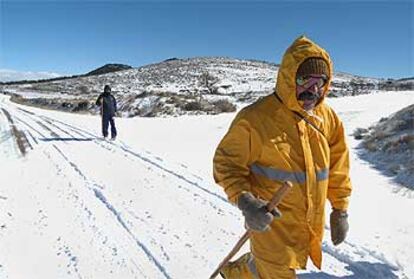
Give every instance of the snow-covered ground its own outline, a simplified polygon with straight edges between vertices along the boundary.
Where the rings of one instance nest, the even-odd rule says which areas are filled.
[[[100,139],[100,119],[95,116],[71,114],[26,107],[10,103],[7,96],[0,96],[0,278],[196,278],[207,278],[243,233],[243,221],[238,210],[229,204],[220,188],[214,184],[211,173],[214,150],[233,118],[235,113],[212,116],[185,116],[177,118],[144,118],[116,119],[120,137],[115,142]],[[318,271],[309,263],[309,269],[299,275],[299,279],[350,278],[414,278],[414,218],[410,217],[414,209],[414,194],[404,191],[356,155],[358,142],[349,136],[348,141],[352,150],[352,178],[354,190],[350,206],[350,232],[346,242],[338,247],[331,246],[328,225],[325,234],[323,271]],[[349,135],[357,127],[367,127],[376,121],[414,102],[414,92],[393,92],[338,98],[327,100],[342,117]],[[14,135],[20,139],[17,146]]]
[[[49,99],[61,98],[66,99],[75,99],[79,97],[73,95],[61,93],[59,92],[52,92],[44,93],[46,92],[27,91],[23,91],[16,89],[9,89],[8,88],[7,93],[11,94],[15,94],[20,96],[26,99],[42,98]]]

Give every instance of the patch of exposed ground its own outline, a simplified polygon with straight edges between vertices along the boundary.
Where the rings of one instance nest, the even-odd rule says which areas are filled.
[[[9,123],[11,128],[11,132],[16,142],[18,148],[21,154],[24,156],[26,155],[28,148],[33,149],[32,145],[31,145],[26,136],[25,133],[17,128],[9,112],[3,108],[2,109],[2,110],[8,120]]]

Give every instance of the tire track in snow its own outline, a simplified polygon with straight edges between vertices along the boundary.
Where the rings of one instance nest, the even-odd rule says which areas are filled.
[[[51,128],[40,121],[32,119],[35,121],[35,122],[45,130],[49,132],[52,137],[58,138],[59,136],[59,134],[58,134],[51,129]]]
[[[118,148],[125,152],[147,163],[152,165],[165,172],[205,192],[210,195],[211,195],[225,203],[230,204],[227,199],[203,187],[198,183],[189,179],[183,175],[177,173],[165,167],[151,159],[132,150],[124,144],[118,144],[111,142],[106,142],[112,146]],[[80,131],[92,137],[98,138],[97,136],[85,130],[66,123],[46,116],[42,116],[42,118],[46,118],[53,121],[69,127],[75,130]],[[102,146],[105,144],[96,143]]]
[[[33,132],[36,132],[40,137],[44,138],[48,137],[42,133],[38,130],[34,128],[33,127],[33,126],[29,124],[25,121],[18,117],[14,115],[14,118],[20,123],[26,126],[27,128],[26,132],[30,137],[34,143],[34,144],[38,145],[39,143],[35,136],[31,133]]]
[[[55,154],[56,162],[63,167],[66,165],[59,157],[64,157],[74,172],[74,177],[79,176],[79,186],[85,181],[87,191],[92,191],[96,200],[104,205],[102,210],[110,212],[108,216],[115,228],[118,222],[119,236],[126,239],[119,243],[131,245],[131,241],[135,242],[139,250],[138,255],[140,255],[137,263],[142,262],[147,263],[158,275],[155,277],[169,278],[173,277],[167,272],[170,268],[169,263],[165,262],[164,258],[168,260],[171,257],[167,254],[170,250],[165,250],[156,238],[147,237],[146,233],[141,235],[136,229],[135,224],[130,224],[130,215],[124,215],[125,208],[116,204],[111,204],[108,200],[105,192],[99,189],[100,185],[95,184],[93,187],[91,181],[87,176],[89,173],[84,171],[80,166],[76,164],[76,157],[72,157],[68,152],[67,145],[52,144],[52,150],[46,149],[48,153]],[[47,119],[41,115],[30,113],[25,114],[23,111],[12,111],[23,119],[21,119],[34,135],[39,135],[45,138],[50,136],[51,132],[62,135],[77,136],[87,137],[91,135],[95,138],[97,138],[94,134],[78,129],[74,126],[70,127],[64,123],[55,122],[53,118]],[[96,139],[94,143],[103,148],[130,158],[135,164],[139,164],[144,166],[158,164],[155,170],[160,169],[159,175],[164,176],[164,172],[169,169],[165,163],[160,162],[152,157],[138,152],[135,155],[125,151],[126,145],[122,146],[121,145]],[[187,187],[187,191],[189,195],[196,195],[215,206],[215,208],[219,208],[216,201],[208,196],[204,195],[194,188]],[[188,174],[186,176],[176,173],[166,173],[167,178],[171,175],[187,183],[182,183],[178,188],[186,188],[184,185],[191,181]],[[137,268],[135,272],[140,272],[141,266],[132,261]],[[129,254],[130,260],[135,259],[130,256],[133,254]],[[145,274],[141,274],[142,278],[146,278]],[[175,171],[175,168],[170,167],[171,171]],[[198,189],[203,186],[198,183]],[[134,266],[130,266],[131,270],[136,268]],[[198,181],[199,179],[195,180],[192,176],[192,180]],[[144,256],[148,257],[148,262]],[[159,269],[164,269],[164,273]],[[51,125],[52,121],[55,125]],[[69,169],[65,167],[67,172]],[[114,218],[110,218],[113,214]],[[40,121],[43,125],[39,124]]]
[[[28,115],[27,116],[30,120],[35,122],[38,125],[47,131],[50,135],[50,137],[44,135],[40,133],[26,122],[20,119],[21,122],[25,124],[28,128],[36,131],[36,132],[43,138],[39,140],[47,141],[54,140],[58,141],[62,141],[67,144],[66,140],[81,141],[89,141],[95,138],[88,138],[81,134],[81,138],[77,137],[73,134],[55,124],[51,120],[43,119],[43,117],[19,108],[20,111]],[[60,136],[56,131],[57,130],[62,133],[70,137],[66,138]],[[32,136],[33,140],[37,143],[39,142]],[[56,129],[55,131],[50,127],[54,127]],[[28,132],[30,133],[30,129]]]
[[[100,226],[95,223],[96,217],[93,216],[97,214],[95,214],[87,207],[91,205],[83,198],[77,192],[70,191],[70,195],[75,198],[77,202],[77,206],[82,212],[86,213],[87,222],[81,221],[80,225],[81,225],[80,229],[84,227],[89,227],[94,234],[92,240],[101,239],[103,246],[108,249],[112,250],[111,259],[111,263],[116,263],[119,268],[120,266],[119,261],[113,261],[115,260],[113,252],[118,246],[125,250],[128,250],[125,248],[131,246],[126,243],[117,241],[111,245],[112,244],[107,245],[108,237],[103,235],[102,231]],[[62,163],[61,161],[53,160],[51,151],[43,151],[43,153],[53,164],[58,174],[62,173],[61,175],[66,178],[68,177],[61,167]],[[134,278],[148,278],[145,274],[143,268],[138,265],[132,258],[129,258],[130,263],[136,268],[130,270],[133,274]],[[100,255],[100,256],[104,259],[104,262],[106,262],[106,258],[104,254]],[[62,247],[60,247],[58,251],[58,255],[61,254]],[[87,191],[91,191],[91,187],[87,186]],[[69,182],[68,186],[72,189],[72,184]],[[136,270],[139,275],[139,277],[135,274]],[[64,247],[68,248],[68,245],[64,245]],[[59,152],[58,156],[62,156]],[[58,237],[58,241],[62,238]],[[121,261],[125,261],[123,257]]]
[[[71,125],[61,121],[46,116],[34,114],[34,113],[26,111],[22,109],[21,108],[22,111],[31,115],[33,115],[49,124],[63,132],[68,135],[72,138],[80,141],[83,140],[93,140],[94,143],[105,149],[109,151],[111,149],[104,145],[99,142],[99,137],[80,128]],[[75,135],[70,133],[57,125],[54,123],[59,123],[66,126],[67,127],[73,132],[79,136],[83,138],[82,139],[78,139]]]
[[[209,195],[213,195],[220,198],[221,201],[224,201],[227,207],[231,204],[226,200],[218,195],[209,191],[199,184],[178,173],[167,168],[156,160],[136,152],[128,148],[125,144],[96,140],[93,142],[101,147],[113,152],[114,151],[118,150],[118,154],[124,153],[126,157],[130,157],[133,161],[138,162],[142,161],[147,164],[154,165],[163,172],[174,177],[180,181],[187,182],[184,184],[178,183],[178,190],[185,190],[187,194],[193,196],[193,198],[200,199],[200,202],[208,205],[216,211],[218,215],[224,215],[226,214],[238,217],[235,213],[230,210],[223,209],[212,199],[198,191],[201,190],[205,192],[207,191]],[[89,132],[57,120],[53,120],[50,118],[42,116],[37,116],[48,123],[52,121],[66,127],[72,132],[84,137],[92,136],[96,136]],[[156,241],[153,244],[157,245],[167,260],[169,259],[169,255],[165,251],[162,245]],[[188,184],[196,187],[184,187]],[[184,171],[188,172],[187,167]],[[65,130],[61,128],[58,130]],[[196,180],[199,181],[198,176]]]
[[[53,120],[47,118],[28,111],[20,108],[18,108],[18,110],[28,115],[29,118],[45,129],[49,131],[51,131],[51,136],[58,138],[61,136],[50,128],[52,127],[56,128],[59,131],[72,138],[72,139],[76,139],[76,137],[72,134],[53,123]],[[42,122],[48,123],[47,124],[47,125],[43,123]],[[34,118],[37,117],[37,119]]]
[[[35,115],[33,114],[29,114],[28,118],[42,128],[43,128],[43,130],[50,134],[50,137],[59,137],[59,135],[49,127],[37,119],[36,119],[30,115]],[[47,136],[36,129],[25,120],[15,115],[14,116],[18,121],[22,123],[28,127],[28,131],[32,130],[39,134],[41,137],[46,138],[47,138]],[[38,140],[34,139],[36,142],[37,144],[37,141]],[[28,112],[23,111],[26,113]],[[20,116],[24,117],[23,115]]]
[[[94,143],[110,151],[119,150],[123,153],[117,152],[120,154],[124,153],[128,157],[135,158],[135,162],[139,161],[143,161],[148,164],[154,165],[155,164],[157,168],[182,181],[183,180],[188,183],[194,186],[195,182],[194,182],[179,174],[171,171],[160,164],[151,159],[134,152],[126,147],[116,143],[96,140]],[[206,196],[196,192],[190,188],[186,188],[185,186],[178,185],[178,189],[186,190],[188,194],[193,196],[202,200],[202,202],[207,204],[215,210],[217,214],[222,215],[226,212],[230,215],[236,215],[232,212],[224,209],[222,210],[212,199],[208,199]],[[96,136],[88,132],[77,128],[60,121],[54,121],[54,123],[58,122],[81,136],[87,137],[90,136]],[[158,246],[164,258],[168,260],[170,257],[167,253],[162,245],[156,241],[152,244]],[[227,206],[231,204],[226,200],[220,197],[221,200],[224,201]],[[205,189],[197,183],[197,189]],[[114,214],[114,210],[110,212]],[[128,219],[123,219],[124,222]],[[132,229],[128,228],[129,232]],[[119,214],[114,216],[120,216]],[[125,222],[122,224],[126,225]],[[137,155],[139,160],[137,160]],[[212,193],[214,195],[218,194]],[[139,243],[136,244],[139,246]]]
[[[19,122],[26,126],[27,126],[29,132],[32,131],[36,132],[39,136],[46,137],[46,136],[36,129],[31,125],[24,120],[19,117],[18,118],[15,114],[14,117],[14,118]]]
[[[206,189],[199,184],[176,172],[171,170],[152,160],[134,151],[127,147],[123,144],[118,144],[111,142],[106,141],[102,142],[95,140],[94,142],[98,145],[108,150],[108,151],[115,150],[113,147],[120,149],[126,154],[132,156],[133,158],[137,158],[156,167],[161,170],[195,187],[219,199],[224,202],[228,205],[231,205],[226,199],[215,193]],[[180,186],[179,188],[182,188],[187,191],[192,193],[194,197],[198,197],[209,203],[212,208],[217,209],[217,205],[209,200],[192,191],[188,188]],[[94,136],[96,136],[86,131],[84,133]],[[192,174],[191,174],[199,180],[200,178]],[[222,213],[222,212],[219,208],[218,211]],[[109,144],[112,148],[108,147]]]
[[[131,231],[122,218],[120,214],[112,205],[101,192],[97,188],[89,186],[90,183],[87,178],[77,166],[77,165],[70,161],[68,157],[55,145],[53,145],[54,147],[64,159],[82,178],[89,189],[93,191],[97,199],[103,203],[106,207],[115,217],[118,222],[134,240],[137,245],[155,265],[160,272],[165,276],[165,278],[171,279],[172,278],[167,272],[165,268],[157,259],[152,253]],[[99,185],[95,183],[92,185],[102,189],[104,187]]]
[[[151,252],[148,247],[144,244],[134,235],[121,217],[120,213],[118,212],[106,198],[101,191],[96,188],[104,189],[104,187],[95,183],[91,182],[76,164],[71,161],[64,153],[63,151],[54,144],[53,143],[53,147],[63,158],[71,167],[84,181],[89,190],[93,191],[97,199],[104,204],[107,209],[114,215],[117,221],[121,226],[128,234],[134,241],[137,245],[146,255],[149,259],[165,277],[169,279],[172,278],[167,272],[165,268],[157,259]],[[45,124],[40,122],[38,119],[34,119],[33,116],[37,116],[36,114],[27,112],[23,110],[26,113],[30,115],[29,118],[51,134],[53,136],[60,136]],[[55,125],[51,125],[67,135],[73,137],[73,135],[59,127]],[[25,121],[25,125],[26,125],[37,132],[41,136],[45,137],[45,135],[41,133],[37,130],[33,128]],[[48,120],[42,119],[48,124],[53,124]]]
[[[106,206],[109,211],[111,211],[121,225],[129,234],[135,241],[139,248],[141,248],[145,253],[150,260],[154,262],[154,263],[157,267],[163,274],[166,278],[170,279],[172,278],[167,272],[160,262],[153,256],[151,252],[143,243],[139,241],[136,237],[130,230],[121,217],[120,213],[109,203],[103,194],[99,190],[95,189],[93,189],[94,192],[96,197]]]
[[[53,146],[55,149],[64,159],[75,171],[78,175],[82,177],[83,181],[84,180],[86,184],[88,180],[87,178],[77,166],[76,164],[75,164],[71,161],[69,159],[54,143]],[[93,184],[96,186],[99,186],[95,184]]]
[[[33,142],[37,145],[38,143],[37,139],[34,137],[32,133],[28,130],[27,132],[28,134],[31,138]]]
[[[192,181],[184,176],[164,167],[163,166],[140,154],[133,151],[128,148],[121,145],[117,146],[122,149],[124,151],[148,163],[152,165],[173,176],[177,177],[177,178],[186,182],[211,195],[228,204],[230,203],[226,199],[219,195],[201,186],[196,182]]]
[[[43,118],[41,116],[40,118],[51,126],[55,127],[57,129],[67,135],[73,138],[75,138],[74,136],[65,130],[55,124],[51,121]]]
[[[50,132],[50,131],[54,132],[50,135],[52,136],[59,137],[59,135],[48,126],[46,124],[42,123],[42,121],[48,124],[49,125],[54,127],[61,132],[71,137],[75,136],[69,133],[69,132],[65,130],[53,123],[54,120],[52,119],[47,118],[43,116],[26,110],[21,108],[17,108],[17,110],[18,110],[24,114],[30,119],[46,130]],[[28,125],[27,122],[26,125]],[[43,137],[45,137],[44,134]]]
[[[15,124],[12,117],[8,111],[4,108],[2,108],[2,110],[8,121],[11,128],[11,132],[16,142],[18,148],[21,154],[24,156],[27,154],[27,149],[29,149],[29,148],[33,150],[33,146],[31,145],[24,132],[18,129]]]

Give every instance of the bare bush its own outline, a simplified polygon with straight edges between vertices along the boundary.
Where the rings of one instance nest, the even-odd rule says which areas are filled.
[[[202,111],[204,107],[203,106],[201,102],[197,101],[191,101],[193,102],[189,102],[185,104],[184,103],[183,109],[187,111]]]
[[[88,101],[79,101],[76,105],[73,110],[74,112],[87,111],[89,109],[90,105]]]
[[[213,102],[214,108],[217,113],[226,112],[232,112],[236,111],[236,106],[232,103],[226,99],[222,99]]]
[[[362,128],[358,128],[354,131],[353,135],[355,139],[359,140],[363,138],[368,132],[368,129]]]
[[[89,89],[86,85],[82,85],[78,87],[78,89],[81,94],[87,94],[89,93]]]
[[[214,86],[219,80],[219,79],[208,72],[204,72],[200,77],[201,81],[201,85],[205,87],[209,92],[210,94],[214,94],[214,90],[215,90]]]
[[[377,151],[378,149],[378,144],[373,140],[369,140],[371,141],[367,141],[363,143],[364,146],[368,151],[373,152]]]

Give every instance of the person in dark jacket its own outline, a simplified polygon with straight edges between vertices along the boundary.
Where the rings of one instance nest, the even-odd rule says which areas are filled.
[[[115,125],[114,117],[117,110],[116,100],[111,93],[111,89],[109,85],[105,85],[104,89],[104,93],[100,94],[96,102],[96,105],[101,107],[100,108],[102,120],[102,133],[105,139],[108,135],[108,129],[109,123],[111,126],[111,139],[114,140],[117,135],[117,131]]]

